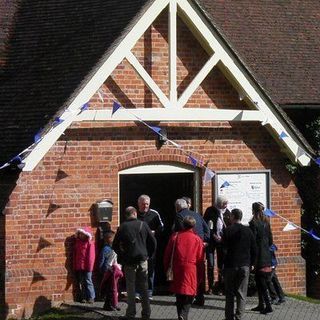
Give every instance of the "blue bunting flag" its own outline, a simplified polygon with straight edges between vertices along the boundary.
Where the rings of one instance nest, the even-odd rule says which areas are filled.
[[[156,126],[150,126],[150,129],[154,131],[155,133],[159,134],[161,130],[161,128]]]
[[[264,210],[264,214],[269,217],[273,217],[277,214],[276,213],[272,211],[273,210],[267,208],[267,209]]]
[[[196,159],[190,155],[188,156],[193,166],[196,167],[198,162],[197,159]]]
[[[287,135],[283,130],[279,136],[282,140],[283,139],[289,136]]]
[[[320,240],[320,237],[319,237],[315,234],[313,229],[312,228],[309,232],[310,237],[311,236],[316,240]]]
[[[225,181],[220,187],[220,189],[230,186],[230,183],[227,181]]]
[[[118,103],[114,101],[113,104],[112,112],[111,117],[120,107],[121,109],[121,105]]]

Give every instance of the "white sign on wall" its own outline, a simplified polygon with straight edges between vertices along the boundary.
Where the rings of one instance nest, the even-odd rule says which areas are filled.
[[[270,171],[249,171],[243,172],[216,172],[215,179],[215,196],[221,195],[225,195],[229,201],[228,207],[229,211],[235,208],[241,209],[243,213],[242,223],[247,225],[252,217],[252,202],[262,202],[266,208],[270,208]]]

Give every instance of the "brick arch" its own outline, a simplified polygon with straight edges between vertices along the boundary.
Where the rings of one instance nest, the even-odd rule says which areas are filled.
[[[117,157],[115,162],[119,171],[125,169],[136,166],[148,163],[157,162],[175,162],[182,163],[188,165],[192,165],[191,161],[186,153],[179,149],[168,148],[164,149],[157,150],[153,148],[151,149],[144,149],[137,151],[131,152]],[[198,162],[203,163],[204,161],[203,157],[198,153],[191,152],[191,156],[198,160],[197,167],[200,167]]]

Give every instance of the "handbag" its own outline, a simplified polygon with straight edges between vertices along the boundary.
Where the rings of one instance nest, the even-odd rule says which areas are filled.
[[[166,272],[166,277],[167,281],[173,281],[173,260],[175,248],[176,240],[177,242],[177,238],[178,234],[174,240],[173,247],[171,255],[170,262],[169,266]]]

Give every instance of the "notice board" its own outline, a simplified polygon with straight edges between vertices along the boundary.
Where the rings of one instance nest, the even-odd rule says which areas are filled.
[[[242,223],[247,225],[252,217],[252,202],[262,202],[266,208],[270,208],[270,177],[271,173],[269,169],[264,171],[243,171],[221,172],[216,172],[214,181],[215,199],[216,199],[218,195],[225,195],[228,200],[228,209],[231,210],[235,208],[241,209],[243,213]]]

